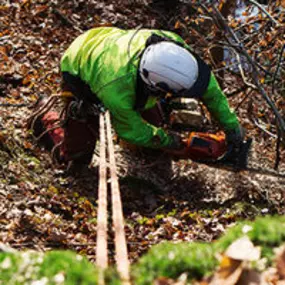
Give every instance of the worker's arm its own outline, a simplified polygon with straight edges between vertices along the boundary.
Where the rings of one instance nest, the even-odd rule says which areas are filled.
[[[112,118],[112,124],[119,137],[129,142],[130,143],[145,147],[154,148],[165,148],[172,147],[174,143],[174,139],[173,136],[167,134],[162,128],[158,128],[144,121],[140,114],[133,109],[134,95],[129,93],[134,90],[127,90],[121,87],[123,85],[115,83],[106,87],[100,95],[99,97],[106,108],[110,111]]]
[[[207,89],[201,97],[200,97],[210,113],[218,122],[225,131],[227,133],[234,131],[240,128],[239,122],[237,117],[235,113],[231,111],[226,97],[223,93],[213,73],[211,73],[209,84]],[[192,52],[191,48],[185,43],[181,37],[173,33],[167,33],[169,32],[163,34],[171,39],[183,44],[185,48]]]
[[[123,109],[114,108],[110,111],[113,118],[112,122],[115,129],[119,137],[133,144],[145,147],[154,148],[162,148],[170,146],[173,142],[173,138],[165,132],[162,128],[158,128],[148,123],[143,120],[139,113],[133,111],[133,110],[125,108]]]
[[[213,73],[212,72],[208,88],[201,98],[204,104],[207,108],[210,113],[218,122],[225,131],[228,132],[239,128],[239,122],[237,117],[235,113],[231,111],[226,97],[223,93]]]
[[[202,100],[211,114],[218,122],[224,130],[226,134],[226,138],[228,146],[228,151],[238,154],[244,138],[244,130],[240,125],[237,117],[235,113],[231,111],[226,97],[221,90],[217,81],[213,73],[212,72],[208,88],[202,97]]]
[[[213,73],[211,73],[210,81],[208,87],[206,91],[201,98],[204,104],[213,117],[214,117],[225,131],[228,132],[239,129],[239,122],[237,117],[235,113],[231,111],[226,97],[223,93]],[[192,52],[191,47],[186,44],[181,37],[173,33],[167,32],[166,36],[174,40],[183,44],[185,48]]]

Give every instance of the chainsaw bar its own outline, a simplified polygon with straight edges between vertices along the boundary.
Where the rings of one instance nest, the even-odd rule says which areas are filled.
[[[285,173],[280,173],[277,171],[273,169],[269,169],[260,167],[249,166],[248,163],[249,158],[251,150],[252,142],[252,138],[249,139],[245,141],[244,141],[242,145],[240,150],[239,155],[236,159],[231,158],[230,155],[226,156],[226,155],[222,158],[220,160],[214,161],[203,161],[195,160],[196,162],[205,164],[209,166],[214,168],[237,172],[242,171],[247,171],[255,174],[259,174],[263,175],[272,176],[279,178],[285,178]]]
[[[229,150],[217,160],[211,159],[191,159],[199,163],[207,164],[208,165],[216,168],[220,168],[229,169],[233,171],[247,170],[248,160],[248,158],[252,143],[252,139],[251,138],[243,142],[239,150],[238,154],[231,149]]]
[[[238,155],[234,153],[233,156],[230,152],[228,156],[226,155],[224,159],[222,159],[222,160],[225,165],[233,166],[232,167],[237,169],[235,170],[246,170],[248,166],[248,159],[252,144],[252,138],[249,138],[241,144]]]

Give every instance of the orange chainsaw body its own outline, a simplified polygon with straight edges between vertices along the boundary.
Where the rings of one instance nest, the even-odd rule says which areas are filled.
[[[217,160],[224,156],[227,151],[225,136],[223,133],[219,134],[213,134],[197,132],[191,132],[189,136],[187,141],[188,151],[189,158],[195,160],[199,161],[203,161],[207,160],[212,161]]]

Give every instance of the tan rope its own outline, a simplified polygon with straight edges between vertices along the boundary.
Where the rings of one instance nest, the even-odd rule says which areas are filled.
[[[61,128],[61,123],[58,119],[56,123],[53,127],[48,128],[37,137],[35,135],[35,140],[38,141],[43,138],[43,136],[47,134],[47,133],[57,129]]]
[[[41,112],[53,101],[54,101],[56,96],[57,96],[59,95],[55,95],[48,97],[46,102],[40,107],[35,110],[30,116],[30,118],[35,118],[33,117],[37,115]]]
[[[57,150],[63,145],[63,141],[59,142],[58,144],[54,145],[54,146],[51,151],[51,156],[54,163],[57,163],[56,154],[55,155],[56,150]]]
[[[110,115],[108,110],[105,115],[108,147],[108,149],[110,164],[109,163],[110,170],[112,194],[112,212],[113,224],[115,232],[115,241],[116,257],[117,269],[120,275],[123,284],[130,284],[129,260],[128,257],[127,245],[126,240],[124,228],[124,222],[122,206],[121,197],[119,187],[118,179],[116,169],[116,165],[114,151],[114,147],[112,137],[111,128]]]
[[[52,108],[56,103],[59,99],[60,97],[58,95],[54,95],[50,97],[46,103],[35,112],[31,115],[28,121],[28,122],[32,122],[30,124],[30,129],[32,129],[33,131],[35,123],[38,118]]]
[[[97,226],[97,236],[96,259],[96,263],[100,270],[99,273],[99,285],[104,285],[104,271],[108,266],[108,260],[107,237],[107,177],[106,152],[105,124],[104,123],[104,115],[100,113],[100,157],[99,176],[98,197],[98,201],[99,207],[98,205]]]

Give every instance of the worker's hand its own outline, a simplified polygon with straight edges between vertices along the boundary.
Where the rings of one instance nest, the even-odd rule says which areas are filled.
[[[181,139],[181,137],[176,135],[173,135],[173,141],[171,145],[165,148],[163,148],[163,151],[175,157],[180,158],[187,158],[188,149],[186,141]]]
[[[240,126],[233,130],[231,130],[226,132],[226,140],[228,151],[237,154],[239,153],[241,147],[244,140],[245,132],[243,128],[239,125]]]

